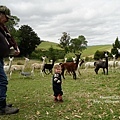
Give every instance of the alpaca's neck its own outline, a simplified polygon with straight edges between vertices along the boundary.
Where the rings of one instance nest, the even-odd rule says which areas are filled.
[[[12,60],[10,60],[8,68],[8,73],[10,71],[12,64]]]
[[[27,63],[27,61],[25,61],[24,65],[24,69],[26,67]]]
[[[77,58],[76,63],[78,66],[79,62],[79,58]]]
[[[54,59],[52,62],[52,65],[54,65]]]
[[[83,59],[80,63],[80,66],[84,63]]]
[[[42,63],[45,64],[45,63],[44,59]]]
[[[115,56],[113,59],[113,60],[115,64]]]
[[[78,68],[79,60],[80,56],[79,58],[78,56],[75,64],[76,64],[76,70]]]
[[[25,62],[23,66],[22,70],[23,72],[27,64],[27,60],[25,60]]]
[[[104,58],[106,59],[106,65],[108,68],[108,57]]]

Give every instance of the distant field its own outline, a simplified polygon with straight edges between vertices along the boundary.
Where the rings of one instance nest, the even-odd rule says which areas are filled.
[[[111,51],[112,45],[98,45],[94,46],[88,46],[86,50],[83,51],[83,56],[92,56],[97,50],[101,51],[108,50],[106,51]]]
[[[111,51],[112,45],[97,45],[95,46],[88,46],[86,50],[83,51],[82,56],[86,57],[87,56],[92,56],[97,50],[104,51],[104,50]],[[55,49],[61,49],[58,45],[57,43],[45,41],[41,43],[37,48],[37,49],[48,50],[51,46]]]
[[[61,49],[58,45],[57,43],[45,41],[41,43],[37,48],[38,49],[47,50],[51,47],[53,47],[55,49]]]

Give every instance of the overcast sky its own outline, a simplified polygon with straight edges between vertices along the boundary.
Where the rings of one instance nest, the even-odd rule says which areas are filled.
[[[24,25],[29,25],[37,34],[40,38],[42,40],[50,41],[54,42],[59,43],[59,40],[62,35],[62,32],[66,32],[70,34],[71,38],[75,38],[79,36],[79,35],[83,35],[86,39],[88,41],[88,45],[97,45],[110,44],[114,43],[115,39],[120,37],[120,0],[2,0],[0,1],[1,5],[4,5],[10,8],[12,15],[16,16],[20,19],[19,26]]]

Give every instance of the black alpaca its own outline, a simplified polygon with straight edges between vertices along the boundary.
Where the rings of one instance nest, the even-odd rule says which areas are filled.
[[[44,64],[44,66],[42,72],[44,72],[46,74],[50,74],[51,73],[52,75],[52,69],[54,65],[55,60],[52,60],[52,64]],[[49,70],[49,73],[46,72],[46,69]]]
[[[108,55],[109,54],[105,53],[105,61],[99,60],[101,61],[95,62],[94,61],[95,71],[97,75],[99,70],[101,68],[103,68],[103,72],[105,76],[106,73],[108,76]],[[106,68],[106,72],[105,74],[105,70]]]

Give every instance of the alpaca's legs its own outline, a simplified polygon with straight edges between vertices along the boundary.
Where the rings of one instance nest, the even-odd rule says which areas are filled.
[[[98,75],[99,68],[95,68],[96,75],[97,73]]]
[[[76,74],[74,70],[73,73],[73,79],[76,79]]]
[[[106,73],[108,76],[108,68],[106,68],[107,73]]]
[[[103,68],[103,73],[105,76],[105,68]]]
[[[63,78],[64,79],[65,79],[64,74],[64,70],[63,68],[61,74]]]

